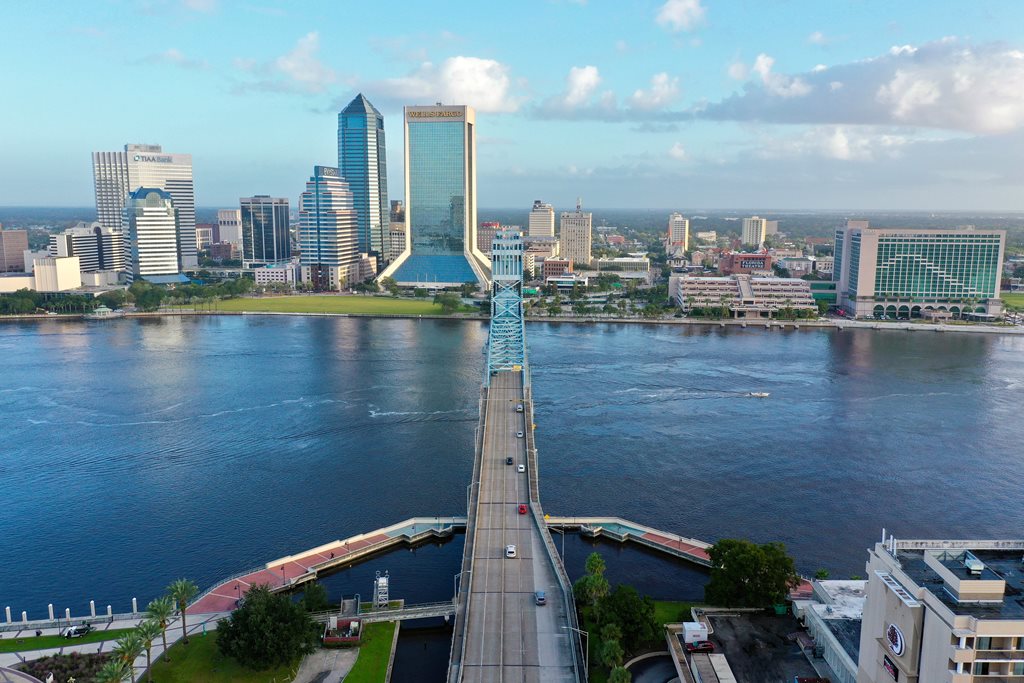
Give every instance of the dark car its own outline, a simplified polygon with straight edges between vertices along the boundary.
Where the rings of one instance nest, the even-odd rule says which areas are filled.
[[[506,465],[512,465],[513,463],[513,457],[509,456],[506,459]]]
[[[70,639],[84,636],[93,630],[92,626],[87,624],[80,624],[82,625],[71,626],[67,628],[62,632],[62,637]]]
[[[715,649],[714,644],[709,641],[697,641],[693,643],[687,643],[686,648],[688,652],[695,653],[702,652],[707,653],[714,652]]]

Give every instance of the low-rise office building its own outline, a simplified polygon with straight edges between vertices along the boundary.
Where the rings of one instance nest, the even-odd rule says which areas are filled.
[[[772,270],[772,256],[766,253],[751,253],[729,252],[721,255],[718,264],[719,271],[724,275],[745,274],[769,274]]]
[[[41,292],[59,292],[71,290],[81,287],[82,283],[80,271],[80,260],[76,255],[66,257],[48,257],[35,260],[34,267],[35,290]]]
[[[727,307],[733,318],[774,318],[781,312],[791,311],[795,313],[816,311],[817,307],[807,281],[793,278],[755,277],[747,275],[737,275],[725,277],[693,277],[685,275],[674,275],[669,278],[669,295],[683,311],[688,313],[700,309]]]
[[[552,277],[559,277],[565,274],[573,272],[573,259],[545,259],[541,267],[541,272],[542,278],[546,280]]]
[[[291,262],[286,263],[270,264],[253,269],[256,286],[263,286],[271,284],[289,284],[294,287],[300,278],[300,269],[297,263]]]
[[[578,273],[571,272],[567,272],[561,275],[545,277],[545,285],[555,285],[559,291],[572,291],[578,285],[582,287],[587,287],[589,283],[589,278]]]
[[[23,252],[29,249],[28,243],[27,230],[20,230],[4,229],[0,225],[0,273],[11,272],[22,272],[24,267]]]
[[[814,654],[825,660],[831,670],[833,683],[856,683],[858,664],[861,627],[866,596],[866,580],[817,580],[812,582],[812,595],[810,599],[798,599],[793,602],[794,614],[803,621],[814,643]]]
[[[126,271],[125,244],[122,228],[103,227],[99,222],[86,223],[81,221],[75,226],[57,234],[50,235],[48,255],[54,257],[78,256],[80,260],[80,265],[82,273],[98,271]]]
[[[899,540],[889,536],[870,549],[867,564],[868,579],[860,640],[857,683],[975,683],[1024,680],[1024,603],[1023,540]]]

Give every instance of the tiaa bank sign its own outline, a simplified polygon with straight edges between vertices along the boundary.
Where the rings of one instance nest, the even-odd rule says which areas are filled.
[[[905,651],[905,639],[902,630],[895,624],[890,623],[886,631],[886,640],[891,651],[898,657],[903,655]]]

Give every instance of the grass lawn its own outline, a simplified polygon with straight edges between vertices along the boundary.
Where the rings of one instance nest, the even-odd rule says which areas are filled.
[[[658,624],[678,623],[692,620],[691,612],[691,608],[698,603],[694,603],[678,601],[655,601],[655,619]]]
[[[95,630],[79,638],[69,639],[57,635],[36,637],[32,636],[25,636],[14,638],[5,637],[0,638],[0,653],[6,653],[53,648],[57,648],[70,645],[91,643],[109,640],[114,640],[134,629],[114,629],[110,630]]]
[[[1020,308],[1024,308],[1024,293],[1019,292],[1011,293],[1002,292],[999,297],[1004,301],[1005,305]]]
[[[296,295],[292,296],[226,299],[218,302],[216,308],[223,311],[234,311],[316,313],[366,314],[442,315],[442,309],[429,299],[421,300],[397,299],[382,297],[331,295],[313,296]]]
[[[259,672],[251,670],[242,666],[234,660],[221,655],[216,646],[217,631],[212,631],[206,635],[192,635],[187,646],[179,642],[173,645],[168,652],[170,662],[160,661],[153,666],[153,683],[270,683],[274,681],[281,683],[292,680],[293,674],[299,663]]]
[[[384,683],[396,626],[396,622],[379,622],[365,625],[358,656],[354,666],[350,672],[345,678],[345,683]]]

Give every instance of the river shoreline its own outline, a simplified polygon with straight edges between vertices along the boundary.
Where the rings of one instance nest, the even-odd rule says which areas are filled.
[[[1024,335],[1024,326],[998,326],[975,324],[943,324],[842,319],[826,319],[789,321],[773,320],[744,320],[740,319],[714,320],[688,318],[652,319],[589,316],[579,317],[528,316],[525,323],[583,324],[684,325],[791,330],[822,328],[891,330],[922,332]],[[137,318],[188,316],[286,316],[447,320],[452,321],[488,321],[490,316],[470,315],[397,314],[257,311],[207,311],[164,310],[155,312],[130,312],[118,317]],[[84,320],[83,314],[32,314],[1,316],[0,321]]]

